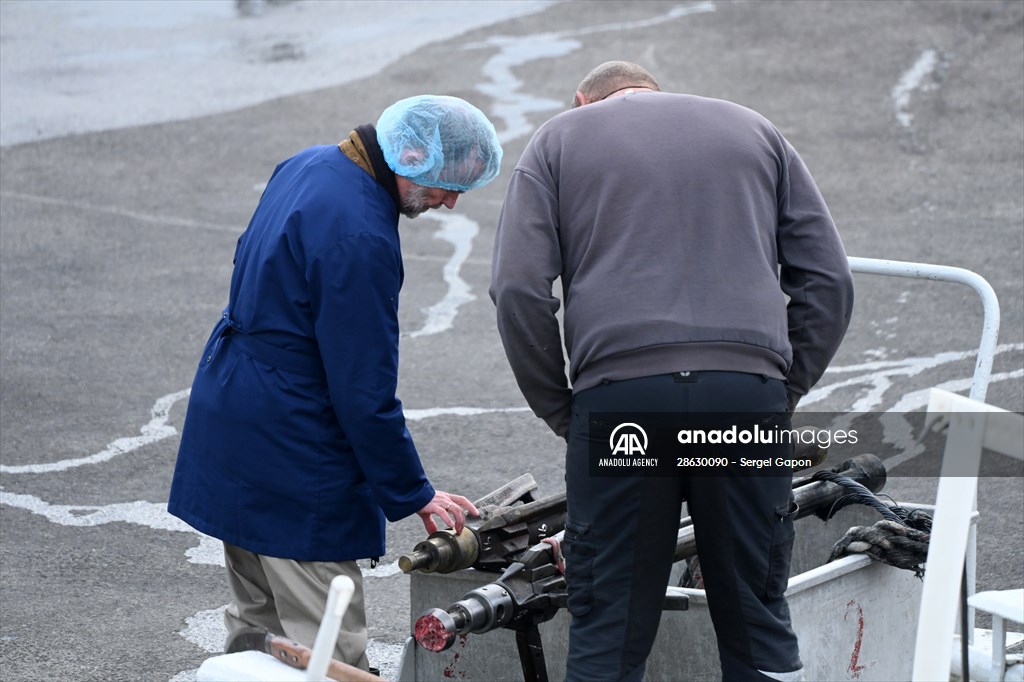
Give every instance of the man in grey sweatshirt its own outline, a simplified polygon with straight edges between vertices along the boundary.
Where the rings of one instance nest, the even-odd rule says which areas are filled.
[[[608,454],[608,434],[592,427],[590,415],[653,412],[782,414],[784,421],[825,370],[846,332],[853,305],[852,278],[841,240],[820,192],[797,152],[768,120],[751,110],[726,101],[662,92],[646,69],[626,62],[609,62],[596,68],[578,87],[571,110],[555,116],[535,133],[513,173],[498,224],[490,294],[497,307],[498,329],[517,382],[532,410],[568,442],[566,465],[568,508],[565,550],[571,619],[567,680],[640,680],[657,630],[683,499],[692,517],[725,680],[800,679],[802,666],[784,595],[792,546],[791,474],[767,476],[594,476],[593,460],[600,444]],[[564,306],[564,344],[569,362],[567,377],[553,284],[560,277]]]

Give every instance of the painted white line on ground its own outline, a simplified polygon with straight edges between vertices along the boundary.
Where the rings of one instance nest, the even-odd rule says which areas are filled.
[[[504,125],[499,128],[499,140],[503,143],[530,134],[535,127],[529,121],[528,114],[569,108],[568,96],[565,102],[518,92],[523,82],[515,76],[514,69],[532,61],[559,57],[572,53],[583,45],[573,37],[602,32],[619,32],[650,27],[688,15],[715,11],[715,5],[711,1],[673,7],[666,13],[646,19],[593,26],[553,33],[538,33],[521,36],[493,36],[484,41],[468,44],[463,49],[498,49],[497,53],[485,63],[482,70],[488,80],[475,87],[479,91],[495,99],[491,107],[492,118],[504,121]]]
[[[935,50],[929,49],[923,51],[912,67],[903,73],[897,85],[892,88],[891,95],[895,108],[897,121],[905,128],[911,127],[913,120],[913,116],[908,110],[913,92],[918,89],[924,89],[922,83],[927,76],[933,73],[938,62],[938,55]]]
[[[471,254],[473,238],[480,232],[476,222],[461,214],[435,212],[424,216],[441,222],[441,228],[434,234],[435,238],[449,242],[453,247],[453,252],[443,268],[442,273],[443,279],[447,286],[447,292],[441,300],[425,310],[426,318],[422,328],[408,334],[409,338],[437,334],[450,330],[460,307],[476,299],[469,285],[460,275],[461,266]]]
[[[177,434],[177,429],[168,424],[169,411],[178,400],[189,396],[190,388],[160,397],[151,410],[152,419],[140,428],[141,436],[119,438],[109,444],[101,451],[84,457],[67,459],[49,463],[17,465],[0,465],[0,473],[11,474],[30,474],[59,472],[82,466],[102,463]],[[406,419],[417,420],[448,415],[463,416],[472,416],[492,413],[529,411],[527,407],[489,408],[459,407],[443,408],[405,409]]]
[[[878,411],[883,403],[885,393],[892,387],[894,378],[904,379],[918,375],[928,370],[977,356],[977,350],[943,352],[930,356],[914,357],[897,360],[885,360],[842,366],[834,366],[827,369],[824,375],[863,373],[845,380],[817,387],[809,392],[800,402],[800,407],[805,408],[828,397],[841,389],[860,386],[866,387],[866,394],[852,403],[846,410],[853,412],[863,412]],[[1024,343],[999,344],[995,350],[995,355],[1024,349]]]
[[[374,568],[360,566],[361,572],[364,578],[385,578],[402,574],[402,570],[399,566],[397,561],[386,564],[379,564]]]
[[[9,474],[58,472],[77,467],[105,462],[115,457],[132,451],[144,446],[177,434],[177,430],[168,424],[169,411],[176,402],[190,393],[190,388],[160,397],[151,409],[151,420],[140,428],[141,436],[120,438],[110,443],[100,452],[81,458],[67,459],[52,463],[19,465],[0,465],[0,472]]]
[[[122,522],[158,530],[189,533],[200,537],[200,544],[186,551],[186,558],[191,563],[223,566],[223,549],[220,541],[200,533],[167,512],[165,502],[156,503],[144,501],[138,501],[100,505],[63,505],[51,504],[33,495],[14,493],[0,490],[0,504],[22,509],[44,517],[50,522],[60,525],[74,527],[87,527]]]
[[[925,444],[918,441],[918,434],[913,433],[911,424],[900,415],[910,412],[923,410],[927,407],[931,388],[927,388],[905,394],[888,412],[899,419],[886,419],[884,415],[881,421],[883,428],[883,441],[901,452],[900,454],[886,459],[885,464],[887,470],[891,471],[897,466],[925,452]],[[972,379],[957,379],[938,384],[934,387],[948,391],[966,393],[970,391],[972,384]],[[993,382],[1024,378],[1024,368],[1013,371],[993,374],[989,380]]]
[[[529,412],[531,408],[525,407],[476,408],[472,407],[450,407],[448,408],[406,409],[404,411],[407,420],[414,421],[418,420],[443,416],[474,416],[495,413],[506,413]]]
[[[223,653],[227,633],[227,629],[224,620],[224,613],[228,605],[224,605],[213,609],[200,611],[186,619],[186,627],[178,633],[187,640],[212,654]]]

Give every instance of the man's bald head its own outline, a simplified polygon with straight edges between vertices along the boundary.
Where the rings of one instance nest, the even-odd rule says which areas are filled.
[[[581,82],[578,87],[573,100],[573,108],[603,100],[615,92],[630,88],[641,88],[660,91],[660,87],[654,77],[644,68],[634,63],[623,61],[610,61],[602,64],[591,71]]]

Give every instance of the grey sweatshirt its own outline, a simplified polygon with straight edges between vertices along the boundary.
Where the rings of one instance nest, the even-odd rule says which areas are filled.
[[[687,95],[648,92],[617,97],[559,114],[538,129],[513,172],[497,228],[490,295],[496,305],[498,327],[513,373],[530,407],[559,435],[567,434],[572,394],[603,382],[682,371],[719,370],[749,372],[786,380],[793,405],[817,382],[835,353],[847,329],[853,305],[852,278],[841,240],[823,199],[801,158],[773,125],[758,113],[730,102]],[[560,276],[564,301],[564,342],[570,366],[566,376],[553,282]]]

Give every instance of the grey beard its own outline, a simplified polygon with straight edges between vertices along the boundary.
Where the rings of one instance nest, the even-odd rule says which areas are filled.
[[[413,219],[420,215],[431,208],[426,201],[426,197],[429,189],[421,186],[416,186],[408,191],[400,206],[400,213],[408,218]]]

